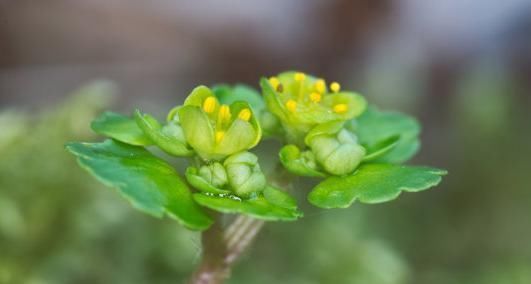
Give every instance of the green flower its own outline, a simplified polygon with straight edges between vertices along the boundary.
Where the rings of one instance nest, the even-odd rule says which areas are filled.
[[[236,101],[229,105],[220,104],[213,92],[208,88],[204,86],[200,86],[195,88],[185,101],[183,106],[176,110],[171,112],[170,116],[178,114],[179,120],[187,142],[196,152],[199,156],[205,160],[221,160],[230,155],[239,152],[247,150],[255,146],[261,140],[261,129],[256,117],[248,103],[241,101]]]
[[[284,72],[275,77],[261,79],[261,85],[266,104],[269,111],[279,118],[286,132],[288,142],[302,145],[302,138],[316,125],[333,121],[344,121],[352,119],[360,115],[366,109],[366,102],[364,98],[356,93],[341,91],[340,85],[336,82],[331,83],[329,91],[324,80],[299,72]]]

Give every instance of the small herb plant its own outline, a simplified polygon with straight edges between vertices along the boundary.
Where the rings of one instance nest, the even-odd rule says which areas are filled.
[[[418,152],[420,126],[414,118],[395,112],[383,112],[368,104],[361,95],[348,91],[343,91],[337,81],[327,85],[326,81],[300,72],[284,72],[277,76],[260,79],[261,93],[245,85],[199,86],[192,91],[182,104],[173,108],[163,123],[137,109],[132,117],[106,111],[92,123],[93,131],[111,138],[100,143],[67,143],[67,149],[76,156],[80,166],[106,185],[117,189],[135,208],[157,217],[168,215],[189,229],[202,231],[203,259],[191,279],[190,283],[221,283],[229,276],[231,267],[255,236],[266,221],[294,221],[304,216],[290,192],[303,192],[311,204],[325,209],[349,207],[354,201],[371,204],[389,201],[398,197],[402,191],[417,192],[437,185],[446,171],[429,167],[401,165]],[[276,152],[252,150],[265,139],[275,139],[282,144]],[[161,157],[178,157],[188,167],[181,173]],[[260,163],[266,156],[278,156],[278,163],[268,171]],[[312,179],[307,184],[316,184],[310,189],[293,187],[297,177]],[[233,218],[225,214],[239,214]]]

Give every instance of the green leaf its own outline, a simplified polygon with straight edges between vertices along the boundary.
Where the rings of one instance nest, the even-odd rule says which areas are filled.
[[[375,160],[375,162],[390,163],[402,163],[414,156],[420,147],[420,142],[418,138],[420,131],[420,126],[415,118],[396,112],[382,112],[373,107],[369,107],[357,120],[357,124],[352,128],[358,136],[360,143],[364,145],[374,145],[392,136],[399,136],[400,138],[395,147],[389,152]]]
[[[307,163],[310,161],[305,160],[301,155],[301,153],[298,147],[294,145],[286,145],[280,150],[279,155],[280,160],[283,165],[288,171],[292,173],[300,176],[315,177],[325,177],[325,174],[315,169]]]
[[[253,88],[249,86],[242,84],[237,84],[232,87],[228,85],[223,84],[221,85],[217,85],[212,88],[212,91],[216,96],[220,102],[220,103],[230,105],[236,101],[240,101],[247,102],[256,114],[266,106],[259,92]]]
[[[166,213],[190,229],[201,230],[208,228],[213,221],[193,200],[190,190],[186,184],[170,165],[153,155],[142,147],[133,146],[112,140],[107,140],[101,143],[70,143],[66,146],[69,151],[78,157],[79,165],[107,186],[118,188],[122,196],[129,200],[134,207],[154,216],[161,217]]]
[[[273,187],[271,186],[266,186],[266,187],[263,192],[265,199],[272,204],[276,205],[284,208],[296,210],[297,208],[297,204],[295,199],[290,195],[288,193],[281,190]]]
[[[269,195],[276,204],[281,204],[281,206],[276,205],[269,201],[263,195],[249,200],[242,200],[234,196],[221,196],[207,195],[199,193],[194,194],[194,199],[200,204],[211,209],[224,213],[238,214],[244,214],[259,219],[270,221],[293,221],[304,215],[290,204],[290,201],[281,201],[279,196],[272,197],[270,196],[278,193],[270,193]]]
[[[193,154],[193,150],[189,149],[184,141],[184,137],[179,137],[179,135],[170,135],[170,132],[163,131],[165,130],[156,119],[151,116],[147,114],[143,114],[137,109],[134,114],[137,125],[160,149],[171,155],[182,156],[190,156]],[[170,125],[166,126],[169,127]]]
[[[352,175],[344,177],[330,177],[319,184],[309,194],[308,199],[311,203],[319,207],[326,208],[345,208],[349,206],[356,200],[369,204],[385,202],[397,198],[402,191],[413,192],[424,190],[437,185],[447,172],[444,170],[426,167],[416,167],[387,164],[366,164],[359,167],[359,169]]]
[[[185,174],[187,181],[195,188],[203,192],[205,192],[215,194],[229,194],[233,193],[229,190],[226,190],[215,187],[209,183],[203,178],[198,174],[198,169],[194,167],[190,167],[186,170]]]
[[[364,145],[365,149],[367,150],[367,154],[363,157],[363,162],[368,162],[373,161],[381,157],[386,154],[397,146],[399,141],[400,137],[395,135],[381,141],[373,145]]]
[[[107,136],[114,139],[131,145],[142,146],[151,145],[152,142],[137,125],[134,119],[114,112],[104,112],[92,122],[91,127],[96,133]]]

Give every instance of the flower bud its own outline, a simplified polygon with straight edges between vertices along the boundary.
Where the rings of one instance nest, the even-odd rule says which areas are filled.
[[[355,170],[362,160],[366,152],[364,148],[357,143],[357,137],[352,133],[342,128],[336,135],[320,135],[313,137],[309,143],[312,150],[318,163],[328,172],[335,175],[343,175],[351,173]]]
[[[235,194],[243,198],[251,197],[253,193],[257,193],[263,190],[266,185],[266,179],[259,166],[257,157],[253,154],[249,152],[240,152],[227,158],[224,163],[227,173],[230,186]]]
[[[216,162],[209,165],[205,165],[201,167],[199,171],[199,175],[207,182],[213,186],[217,188],[221,188],[226,185],[228,181],[227,176],[225,169],[220,163]]]

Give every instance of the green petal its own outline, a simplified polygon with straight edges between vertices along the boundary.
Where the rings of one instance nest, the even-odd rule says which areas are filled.
[[[204,101],[207,97],[214,96],[214,93],[207,87],[202,85],[193,89],[189,96],[185,99],[184,106],[194,106],[201,107]]]
[[[214,152],[214,131],[206,114],[199,109],[201,108],[190,105],[189,106],[185,106],[179,109],[179,118],[188,144],[202,156],[207,156]]]
[[[91,127],[96,133],[107,136],[116,140],[129,144],[139,146],[144,146],[153,144],[153,143],[146,134],[139,128],[134,119],[114,112],[105,112],[92,122]]]
[[[193,167],[188,167],[185,173],[185,174],[187,181],[195,188],[203,192],[205,192],[215,194],[231,194],[231,191],[218,188],[213,186],[200,176],[199,176],[197,168]]]
[[[151,116],[147,114],[142,114],[139,110],[135,110],[135,116],[136,122],[146,135],[161,149],[167,153],[172,155],[181,156],[189,156],[193,155],[193,151],[189,149],[182,139],[179,139],[178,135],[173,136],[168,133],[160,124],[156,119]]]
[[[207,195],[198,193],[194,195],[194,199],[200,204],[211,209],[224,213],[237,214],[242,214],[268,221],[294,221],[303,215],[301,212],[293,208],[288,208],[272,204],[272,203],[262,196],[248,200],[241,200],[231,197],[222,197]]]
[[[357,117],[365,111],[367,107],[367,103],[364,97],[358,94],[351,92],[341,92],[324,96],[323,103],[331,108],[337,104],[347,104],[347,112],[340,114],[333,113],[338,117],[335,119],[339,119],[348,120]]]
[[[272,87],[269,82],[265,77],[260,80],[260,84],[266,105],[269,111],[278,117],[281,121],[285,122],[288,121],[289,112],[285,108],[276,92]]]
[[[420,147],[420,142],[418,138],[420,131],[420,126],[416,119],[407,115],[395,112],[382,112],[373,107],[369,107],[365,113],[356,120],[356,124],[353,127],[354,132],[357,134],[361,144],[366,145],[374,145],[383,140],[395,135],[400,136],[398,143],[392,150],[375,160],[376,162],[402,163],[408,160],[417,153]]]
[[[242,109],[247,109],[251,110],[251,117],[248,123],[250,123],[255,131],[256,135],[255,138],[249,147],[250,148],[251,148],[257,145],[261,139],[262,135],[262,131],[257,114],[254,110],[247,102],[238,101],[233,103],[230,106],[231,113],[233,113],[233,120],[240,120],[238,119],[238,115]]]
[[[302,176],[313,177],[325,177],[325,174],[312,167],[301,157],[301,153],[298,147],[294,145],[286,145],[280,150],[279,154],[280,160],[284,167],[290,172],[296,175]]]
[[[256,138],[259,137],[256,129],[248,122],[238,119],[236,119],[229,128],[226,132],[222,140],[216,145],[215,149],[215,153],[219,154],[228,155],[249,149],[256,143]]]
[[[389,201],[397,198],[402,191],[411,192],[417,192],[437,185],[447,172],[444,170],[426,167],[420,167],[402,166],[390,164],[366,164],[359,167],[359,169],[352,175],[344,177],[330,177],[325,180],[316,186],[308,196],[308,200],[316,206],[324,208],[345,208],[350,206],[356,199],[363,203],[379,203]]]
[[[186,184],[170,165],[153,155],[142,147],[133,146],[110,140],[100,143],[70,143],[66,146],[69,151],[77,156],[78,161],[81,166],[105,185],[117,188],[123,197],[130,201],[133,206],[138,209],[157,217],[161,217],[166,213],[190,229],[201,230],[208,228],[213,221],[193,200],[190,190]]]
[[[316,126],[306,135],[305,140],[305,144],[309,146],[311,145],[312,140],[316,137],[323,135],[333,135],[339,132],[343,127],[345,123],[344,121],[333,121],[321,124],[320,124]]]

